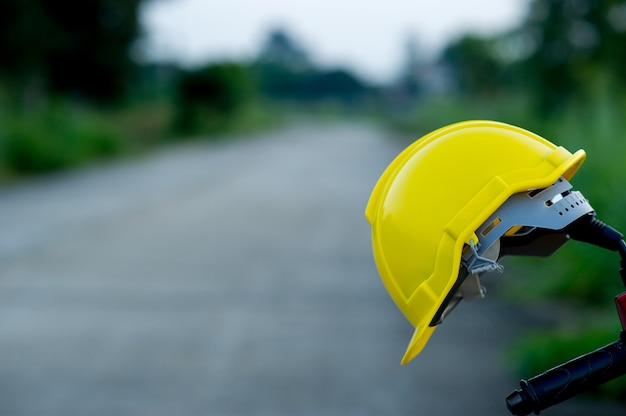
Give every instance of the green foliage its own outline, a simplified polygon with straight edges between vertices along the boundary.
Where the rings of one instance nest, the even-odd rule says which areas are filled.
[[[287,31],[281,28],[274,28],[269,31],[256,61],[264,65],[269,65],[278,68],[285,68],[295,73],[305,71],[312,68],[313,66],[306,51]]]
[[[459,92],[466,95],[476,97],[491,95],[500,91],[503,87],[505,69],[503,64],[499,61],[494,52],[494,40],[470,35],[465,35],[458,40],[448,45],[442,53],[441,60],[450,70]]]
[[[296,70],[292,68],[271,64],[258,64],[254,67],[260,94],[266,99],[274,101],[290,101],[294,103],[307,104],[324,101],[332,101],[345,105],[354,104],[366,96],[372,94],[372,90],[361,80],[349,71],[342,69],[321,70],[310,68],[305,71]]]
[[[102,114],[98,114],[97,117],[102,122],[106,122],[110,129],[115,131],[121,137],[126,138],[128,142],[124,147],[125,150],[132,151],[140,151],[152,148],[169,139],[172,133],[172,125],[174,114],[173,104],[167,100],[152,101],[135,103],[112,110]]]
[[[445,67],[456,92],[474,98],[493,98],[494,94],[522,94],[533,100],[530,110],[538,118],[561,117],[572,103],[593,99],[598,81],[610,83],[612,91],[621,94],[626,93],[626,66],[622,65],[626,57],[626,50],[622,46],[626,40],[626,3],[622,0],[535,0],[530,3],[526,17],[521,24],[497,36],[483,37],[467,34],[452,42],[443,50],[438,64]]]
[[[251,102],[254,91],[252,74],[248,68],[240,64],[230,63],[219,63],[197,70],[183,73],[179,82],[177,113],[175,123],[175,130],[183,134],[191,134],[205,132],[212,132],[229,129],[240,112]]]
[[[275,30],[270,32],[265,44],[253,66],[258,92],[267,101],[278,101],[307,106],[324,102],[347,106],[358,105],[360,100],[365,96],[373,94],[371,88],[352,72],[342,68],[324,69],[318,68],[312,64],[303,48],[286,33],[282,30]]]
[[[125,146],[124,140],[119,133],[112,129],[109,123],[93,115],[79,114],[71,114],[66,111],[56,109],[40,114],[19,115],[9,118],[0,131],[2,161],[5,170],[19,174],[29,174],[55,171],[82,164],[92,160],[114,156],[122,152]]]
[[[625,87],[623,62],[626,57],[626,51],[621,47],[626,39],[626,2],[612,0],[536,0],[531,3],[527,19],[519,30],[530,43],[529,48],[530,52],[523,63],[526,70],[528,80],[532,82],[541,111],[552,111],[566,101],[586,93],[589,79],[599,72],[607,73],[621,90]]]
[[[139,33],[138,13],[140,0],[66,0],[62,2],[47,0],[3,0],[0,4],[0,73],[14,84],[17,96],[27,94],[29,89],[38,88],[40,94],[73,94],[83,99],[110,100],[121,97],[134,65],[128,52]]]
[[[529,116],[527,111],[528,105],[528,100],[525,96],[509,94],[491,97],[473,97],[460,94],[456,95],[438,95],[424,97],[416,101],[414,107],[409,111],[397,114],[387,112],[385,120],[386,124],[396,131],[403,135],[410,135],[409,140],[416,140],[419,136],[452,123],[468,120],[476,120],[481,119],[496,120],[522,126],[528,125]]]
[[[325,71],[319,71],[311,75],[304,87],[304,99],[318,100],[328,98],[333,98],[348,103],[356,100],[367,92],[367,86],[353,74],[343,69],[336,69]]]

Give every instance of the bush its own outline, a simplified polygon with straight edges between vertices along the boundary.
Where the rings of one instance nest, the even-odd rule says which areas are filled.
[[[125,145],[122,137],[109,124],[93,115],[85,114],[74,114],[64,110],[47,110],[35,115],[19,115],[8,119],[1,133],[2,137],[2,155],[5,168],[13,173],[24,174],[39,173],[55,171],[85,163],[91,160],[112,156],[121,153]]]
[[[254,90],[252,76],[249,69],[241,65],[232,63],[220,63],[197,70],[184,73],[181,77],[178,89],[178,103],[175,124],[175,131],[184,134],[190,134],[221,131],[229,129],[237,117],[251,102]]]

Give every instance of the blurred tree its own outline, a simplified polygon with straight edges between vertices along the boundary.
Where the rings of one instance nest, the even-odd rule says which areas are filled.
[[[307,78],[306,84],[302,93],[302,97],[306,100],[326,100],[331,99],[345,104],[349,104],[353,103],[361,97],[368,91],[368,87],[358,78],[352,73],[344,69],[334,69],[332,70],[318,71]]]
[[[249,68],[240,64],[232,63],[218,63],[196,70],[184,72],[181,76],[178,91],[178,101],[176,123],[176,129],[183,133],[193,133],[214,127],[210,124],[220,124],[220,128],[233,119],[250,101],[253,95],[254,87],[251,72]]]
[[[434,67],[426,63],[420,55],[415,36],[408,36],[403,49],[404,54],[397,76],[385,90],[385,100],[390,110],[397,112],[410,110],[415,104],[416,99],[429,88],[431,84],[426,80],[429,69]]]
[[[424,70],[424,63],[419,55],[417,42],[415,36],[410,36],[407,40],[404,49],[404,60],[399,74],[398,87],[405,96],[409,99],[415,98],[422,89],[422,78]]]
[[[287,33],[284,29],[276,28],[270,31],[262,47],[257,60],[262,64],[276,66],[288,69],[295,72],[302,72],[311,68],[312,66],[307,53],[303,47],[296,42],[292,36]]]
[[[622,0],[536,0],[531,3],[528,15],[520,30],[525,39],[530,40],[530,53],[522,62],[529,84],[537,97],[539,111],[547,114],[556,111],[566,102],[586,96],[595,87],[594,80],[609,77],[611,86],[622,89],[626,88],[626,70],[623,63],[626,58],[626,49],[622,48],[626,40],[626,2]]]
[[[561,108],[563,104],[573,98],[580,86],[576,72],[581,70],[592,54],[598,42],[598,31],[588,22],[589,4],[588,0],[548,0],[546,1],[534,1],[531,5],[528,17],[523,27],[524,32],[530,33],[535,43],[533,50],[523,64],[528,81],[537,100],[537,109],[543,114],[551,114]]]
[[[27,95],[30,90],[39,90],[39,94],[52,93],[71,94],[99,100],[111,100],[121,96],[133,66],[129,51],[139,33],[138,10],[141,0],[1,0],[0,5],[0,75],[17,86],[18,94]]]
[[[313,66],[308,58],[308,54],[284,29],[272,29],[268,34],[262,46],[254,65],[259,89],[262,95],[275,99],[293,99],[302,95],[307,78],[313,71]]]
[[[253,66],[254,67],[259,90],[262,96],[271,100],[285,100],[307,102],[332,99],[344,103],[352,102],[367,90],[365,83],[352,73],[344,69],[321,70],[314,65],[309,58],[309,54],[284,29],[273,29],[269,33]]]
[[[305,81],[309,73],[295,71],[287,67],[271,63],[257,62],[254,67],[259,90],[262,95],[268,98],[276,100],[287,99],[294,99],[301,95]]]
[[[494,48],[493,40],[470,35],[466,35],[448,45],[441,54],[441,62],[448,70],[458,90],[464,94],[476,96],[492,95],[503,87],[503,75],[504,69],[503,64],[498,58]]]

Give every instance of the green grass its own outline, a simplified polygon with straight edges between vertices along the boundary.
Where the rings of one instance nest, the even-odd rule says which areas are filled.
[[[32,174],[56,171],[83,164],[94,160],[111,157],[123,153],[127,141],[110,123],[95,114],[72,112],[64,109],[56,108],[27,114],[14,114],[4,117],[5,121],[0,129],[1,161],[4,171],[14,174]]]
[[[173,104],[167,100],[152,102],[135,103],[113,109],[101,109],[70,104],[52,104],[30,111],[18,110],[6,104],[6,100],[0,100],[0,181],[6,181],[17,176],[47,173],[69,169],[96,161],[149,150],[171,140],[205,139],[227,139],[235,134],[269,128],[282,122],[280,113],[271,108],[252,103],[228,119],[220,119],[207,114],[200,114],[198,123],[194,129],[184,133],[176,129],[176,111]]]

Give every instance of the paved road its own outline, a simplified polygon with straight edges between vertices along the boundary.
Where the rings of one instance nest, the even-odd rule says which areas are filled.
[[[398,365],[412,330],[392,304],[377,275],[370,254],[369,229],[362,214],[371,188],[381,172],[400,149],[380,131],[364,125],[301,126],[290,128],[233,144],[193,144],[164,150],[141,159],[97,167],[11,186],[0,193],[0,416],[137,415],[264,415],[507,415],[503,398],[516,386],[517,378],[508,372],[501,351],[526,322],[499,299],[497,283],[489,299],[460,307],[434,335],[425,352],[407,367]],[[579,401],[541,413],[547,415],[624,415],[624,409]]]

